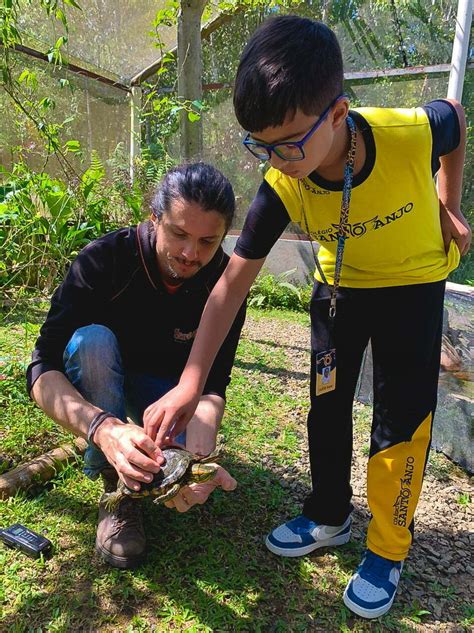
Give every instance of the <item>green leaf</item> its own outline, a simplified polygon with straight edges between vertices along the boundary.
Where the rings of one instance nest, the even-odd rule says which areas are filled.
[[[87,199],[93,188],[95,183],[94,181],[91,181],[85,185],[83,191],[84,198]]]
[[[66,43],[67,43],[68,39],[66,36],[62,36],[58,38],[54,46],[55,49],[59,49],[60,48]]]
[[[65,151],[72,152],[70,153],[78,154],[82,151],[80,142],[76,140],[68,140],[64,145]]]
[[[44,97],[38,104],[38,106],[44,110],[53,109],[55,108],[55,101],[49,97]]]
[[[18,78],[18,82],[20,83],[27,82],[30,75],[30,73],[29,71],[25,69],[20,75]]]
[[[188,118],[191,122],[195,122],[200,120],[201,119],[201,115],[192,111],[189,111],[188,114]]]
[[[288,282],[281,281],[279,285],[284,288],[286,288],[293,292],[298,293],[298,290],[295,285],[292,284]]]
[[[55,13],[55,17],[62,23],[66,31],[68,30],[68,27],[66,15],[64,13],[61,8],[58,8]]]
[[[82,9],[79,4],[76,3],[75,0],[64,0],[64,4],[75,8],[82,11]]]

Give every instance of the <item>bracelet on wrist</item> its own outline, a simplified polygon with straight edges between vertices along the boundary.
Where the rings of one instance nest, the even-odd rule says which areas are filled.
[[[112,413],[104,411],[100,411],[99,413],[94,416],[89,426],[87,437],[88,442],[91,443],[94,447],[99,449],[93,438],[95,433],[99,427],[106,419],[111,417],[113,418],[117,417]]]

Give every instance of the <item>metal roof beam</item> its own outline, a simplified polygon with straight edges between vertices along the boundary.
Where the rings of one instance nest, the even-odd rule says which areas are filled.
[[[81,75],[127,92],[131,92],[131,87],[122,82],[118,77],[109,72],[108,75],[102,74],[97,70],[92,70],[80,65],[76,59],[66,55],[62,55],[62,62],[61,66],[73,73]],[[12,49],[33,58],[49,63],[48,55],[32,47],[21,44],[16,44]]]
[[[438,65],[410,67],[404,68],[355,72],[348,72],[344,73],[344,80],[353,85],[374,83],[388,78],[394,81],[410,80],[415,76],[429,75],[434,77],[448,74],[451,70],[451,64],[442,64]],[[229,88],[233,88],[233,83],[225,82],[215,82],[213,83],[203,84],[203,91],[211,91]],[[158,89],[158,93],[172,93],[177,91],[172,87],[163,87]],[[471,62],[467,64],[466,69],[470,70],[474,69],[474,63]]]

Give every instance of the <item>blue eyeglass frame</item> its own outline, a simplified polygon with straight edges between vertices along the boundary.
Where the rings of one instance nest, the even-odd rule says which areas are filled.
[[[251,154],[260,160],[270,160],[272,151],[281,159],[290,162],[305,160],[304,145],[311,137],[325,120],[333,106],[334,106],[339,99],[348,96],[345,94],[341,94],[333,100],[323,112],[315,123],[300,141],[284,141],[273,144],[268,144],[260,143],[250,138],[251,134],[249,131],[242,142],[242,143]],[[302,157],[288,158],[281,155],[277,148],[283,145],[296,147],[301,151]],[[261,148],[267,153],[266,157],[256,155],[251,147]]]

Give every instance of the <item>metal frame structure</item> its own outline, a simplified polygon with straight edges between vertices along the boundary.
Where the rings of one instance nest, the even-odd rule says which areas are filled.
[[[447,97],[456,99],[460,101],[462,96],[463,87],[469,44],[469,36],[472,22],[473,4],[472,0],[458,0],[458,9],[456,21],[456,28],[453,46]]]
[[[439,65],[345,73],[344,77],[347,82],[353,85],[369,83],[389,78],[393,80],[409,79],[414,76],[441,76],[449,73],[447,97],[461,100],[466,69],[473,70],[474,64],[467,62],[473,7],[473,0],[458,0],[455,37],[454,37],[451,63]],[[140,107],[142,95],[141,83],[158,71],[162,64],[161,57],[125,82],[116,75],[83,63],[79,60],[67,55],[63,60],[63,66],[69,71],[122,90],[129,94],[131,116],[130,121],[130,175],[133,180],[134,173],[134,162],[140,151]],[[206,39],[216,30],[233,18],[239,10],[231,14],[220,14],[201,28],[201,39]],[[38,50],[31,45],[17,45],[16,50],[24,54],[43,61],[48,61],[47,55]],[[233,84],[225,83],[213,83],[202,86],[204,91],[231,88]],[[160,92],[172,92],[173,88],[162,88]],[[176,54],[177,46],[167,52]]]

